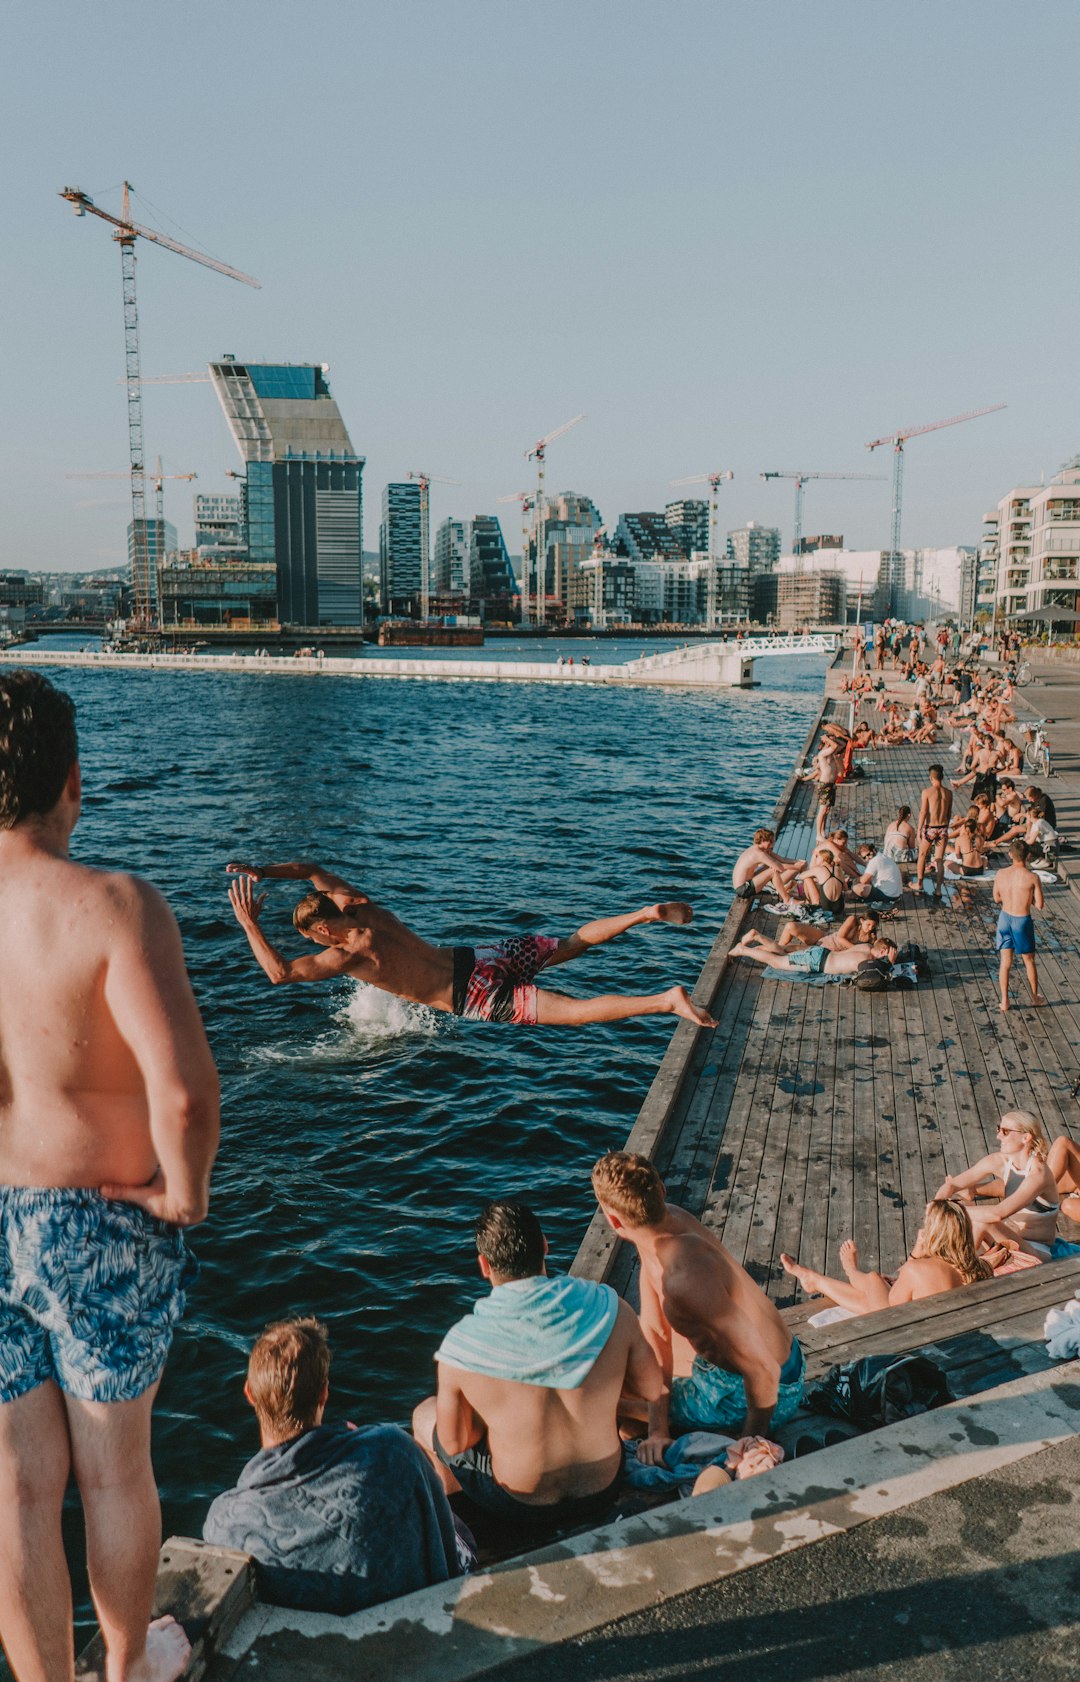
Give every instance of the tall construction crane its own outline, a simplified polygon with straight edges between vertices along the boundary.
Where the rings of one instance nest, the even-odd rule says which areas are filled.
[[[537,490],[534,509],[535,516],[536,556],[536,624],[541,629],[546,621],[546,577],[544,484],[546,449],[553,442],[564,435],[587,417],[582,413],[563,424],[542,438],[531,448],[525,452],[525,460],[535,460],[537,464]],[[527,553],[522,560],[523,579],[527,568]]]
[[[64,187],[59,195],[70,203],[79,217],[91,214],[113,225],[113,237],[121,249],[129,446],[133,528],[133,587],[136,624],[143,630],[151,629],[153,597],[151,587],[145,520],[145,474],[136,280],[135,239],[142,238],[259,290],[261,282],[201,252],[181,244],[163,234],[133,222],[130,210],[131,183],[124,181],[120,218],[98,207],[89,196],[77,187]]]
[[[457,485],[460,481],[427,474],[417,471],[408,471],[407,478],[418,482],[420,491],[420,540],[421,562],[421,622],[426,625],[430,616],[430,563],[429,486],[433,483]]]
[[[883,476],[863,473],[792,471],[767,471],[760,474],[761,480],[790,479],[795,482],[795,500],[793,550],[795,571],[802,571],[804,558],[801,552],[803,496],[805,483],[809,480],[855,480],[883,482]]]
[[[708,484],[710,488],[709,565],[707,577],[707,605],[706,609],[707,629],[712,630],[717,627],[716,569],[719,558],[716,551],[718,512],[718,490],[721,482],[730,482],[735,477],[731,469],[702,475],[689,476],[669,481],[671,487],[701,484]]]
[[[893,448],[894,454],[893,471],[891,553],[895,556],[900,553],[901,513],[904,461],[904,447],[906,439],[969,421],[987,414],[1005,409],[1007,404],[996,404],[965,413],[934,423],[904,429],[869,442],[866,447],[870,451],[890,444]]]
[[[528,552],[531,527],[529,516],[535,505],[535,499],[530,492],[518,492],[501,496],[496,499],[499,504],[515,502],[519,503],[522,516],[522,541],[520,591],[520,623],[523,628],[528,625],[530,616],[529,603]]]

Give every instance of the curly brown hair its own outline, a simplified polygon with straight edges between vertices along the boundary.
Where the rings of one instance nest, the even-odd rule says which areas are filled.
[[[19,670],[0,673],[0,829],[11,829],[29,817],[47,814],[56,806],[78,753],[74,702],[35,670]]]

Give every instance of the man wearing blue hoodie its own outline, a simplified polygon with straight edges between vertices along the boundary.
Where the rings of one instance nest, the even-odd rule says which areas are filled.
[[[571,1276],[546,1276],[547,1243],[535,1214],[523,1203],[505,1200],[488,1204],[476,1226],[479,1271],[493,1289],[448,1333],[437,1353],[438,1391],[417,1408],[412,1422],[416,1440],[426,1449],[449,1494],[462,1490],[478,1507],[531,1533],[600,1523],[609,1513],[621,1479],[622,1453],[616,1413],[624,1389],[655,1401],[663,1391],[660,1370],[632,1311],[609,1286]]]
[[[244,1392],[258,1419],[261,1449],[244,1468],[236,1487],[213,1501],[202,1531],[206,1541],[246,1552],[255,1558],[260,1595],[273,1603],[306,1610],[349,1613],[463,1574],[472,1561],[469,1548],[459,1542],[448,1500],[427,1459],[403,1430],[382,1424],[359,1429],[346,1423],[323,1423],[329,1390],[330,1351],[325,1328],[313,1318],[275,1322],[260,1336],[251,1352]]]

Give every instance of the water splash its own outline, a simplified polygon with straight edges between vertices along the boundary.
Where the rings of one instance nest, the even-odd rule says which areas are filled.
[[[406,1001],[363,982],[352,983],[352,992],[346,1004],[335,1013],[335,1020],[348,1030],[352,1039],[368,1043],[417,1034],[432,1037],[439,1032],[439,1013],[427,1007]]]

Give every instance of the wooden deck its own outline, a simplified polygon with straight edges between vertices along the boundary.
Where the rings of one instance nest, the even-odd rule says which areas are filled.
[[[1080,1137],[1080,962],[1080,897],[1074,884],[1047,888],[1045,913],[1038,919],[1039,971],[1047,1008],[1030,1007],[1021,965],[1014,970],[1012,1011],[998,1010],[990,884],[947,886],[943,905],[907,892],[886,928],[897,941],[916,940],[931,956],[932,979],[911,992],[865,995],[846,983],[811,986],[726,955],[743,927],[775,932],[780,918],[736,901],[710,955],[694,997],[710,1004],[721,1025],[708,1034],[679,1028],[627,1145],[654,1157],[674,1199],[702,1217],[781,1307],[794,1304],[798,1292],[778,1264],[783,1250],[815,1268],[836,1272],[840,1241],[854,1235],[865,1262],[893,1272],[910,1251],[927,1202],[947,1172],[960,1170],[991,1148],[1001,1111],[1018,1106],[1038,1113],[1048,1133]],[[957,758],[943,747],[900,746],[868,756],[867,777],[839,788],[833,827],[846,827],[854,839],[879,840],[901,802],[916,808],[930,762],[942,761],[948,774]],[[633,1292],[632,1251],[615,1243],[599,1218],[586,1235],[574,1269]],[[781,853],[809,856],[815,790],[791,779],[774,820]],[[835,667],[811,742],[829,717],[848,718]],[[1063,1222],[1060,1236],[1080,1242],[1080,1229]],[[1062,1279],[1059,1300],[1072,1292]]]

